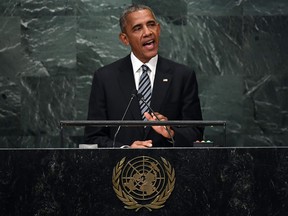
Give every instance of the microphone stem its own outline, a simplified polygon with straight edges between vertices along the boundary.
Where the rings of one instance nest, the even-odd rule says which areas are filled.
[[[123,121],[126,115],[131,104],[133,100],[136,95],[137,94],[132,94],[132,97],[131,97],[129,102],[121,119],[121,121]],[[121,125],[119,125],[114,135],[113,142],[113,148],[115,148],[115,146],[116,138],[121,128]]]

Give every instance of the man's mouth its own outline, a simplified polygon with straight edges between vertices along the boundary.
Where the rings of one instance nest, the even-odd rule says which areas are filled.
[[[155,40],[154,42],[154,40],[151,40],[146,42],[142,45],[145,46],[149,46],[154,45]]]

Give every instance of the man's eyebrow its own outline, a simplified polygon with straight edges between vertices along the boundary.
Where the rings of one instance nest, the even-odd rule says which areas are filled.
[[[146,23],[150,24],[153,23],[158,23],[154,20],[150,20]]]

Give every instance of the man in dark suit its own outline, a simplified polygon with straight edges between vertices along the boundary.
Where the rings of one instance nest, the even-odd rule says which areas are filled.
[[[148,66],[149,84],[149,92],[151,89],[151,102],[147,101],[155,112],[155,113],[144,112],[145,120],[149,121],[166,120],[202,120],[202,116],[198,94],[198,89],[196,77],[194,71],[187,67],[164,58],[158,55],[158,51],[160,31],[160,26],[155,17],[154,13],[149,7],[142,5],[133,5],[125,9],[120,19],[120,25],[121,31],[119,38],[123,43],[131,48],[131,54],[111,64],[98,69],[95,73],[93,79],[89,103],[88,120],[119,120],[121,119],[135,89],[139,90],[139,84],[142,71],[142,65]],[[193,146],[193,142],[197,140],[202,140],[203,133],[203,129],[198,127],[172,127],[167,126],[137,127],[122,127],[119,131],[116,141],[113,141],[117,127],[85,127],[85,143],[96,143],[101,147],[111,147],[114,145],[118,147],[127,146],[136,148],[185,146]],[[139,101],[134,98],[124,120],[142,120]]]

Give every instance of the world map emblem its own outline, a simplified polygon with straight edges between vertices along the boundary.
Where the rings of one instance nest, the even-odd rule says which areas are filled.
[[[175,184],[175,170],[171,165],[165,158],[161,157],[159,161],[154,158],[146,156],[138,156],[126,162],[126,157],[122,158],[116,165],[113,170],[112,179],[113,188],[117,196],[125,205],[124,207],[127,209],[133,209],[137,211],[142,208],[146,208],[150,211],[164,207],[164,204],[171,194],[174,188]]]

